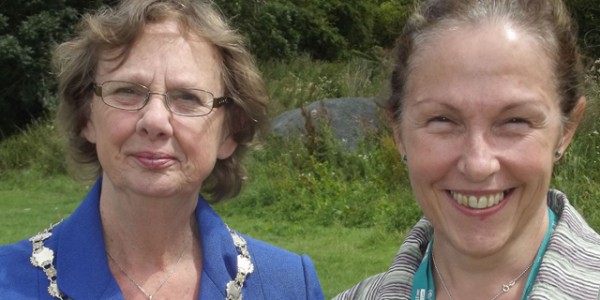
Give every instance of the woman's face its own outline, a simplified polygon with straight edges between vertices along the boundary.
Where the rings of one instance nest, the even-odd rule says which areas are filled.
[[[92,101],[91,114],[83,133],[87,140],[96,145],[99,160],[104,172],[104,180],[110,190],[149,197],[165,197],[183,194],[197,194],[202,183],[212,171],[217,158],[223,159],[229,157],[236,148],[236,144],[228,134],[225,124],[225,108],[215,108],[209,115],[197,117],[175,115],[168,110],[162,95],[152,95],[145,107],[138,111],[126,111],[109,107],[96,95]],[[163,92],[179,88],[198,88],[211,92],[217,97],[223,96],[224,89],[221,77],[221,58],[215,47],[204,39],[194,35],[182,36],[175,22],[147,25],[144,32],[134,45],[127,59],[119,66],[117,61],[107,59],[112,53],[108,53],[99,61],[96,79],[97,85],[109,80],[128,81],[145,85],[153,92]]]
[[[407,84],[402,119],[395,130],[399,151],[406,156],[411,184],[417,199],[425,214],[435,226],[436,237],[462,253],[487,254],[498,251],[519,236],[534,235],[546,229],[546,197],[557,150],[564,151],[571,137],[571,132],[564,132],[553,77],[552,63],[544,49],[528,35],[505,25],[484,25],[477,27],[459,27],[430,37],[416,52]]]

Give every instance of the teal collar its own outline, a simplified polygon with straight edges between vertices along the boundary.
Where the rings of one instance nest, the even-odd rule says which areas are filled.
[[[414,300],[435,300],[435,286],[433,276],[431,254],[431,249],[433,242],[433,237],[428,245],[422,261],[414,276],[411,299]],[[543,256],[547,248],[550,237],[556,224],[556,214],[549,208],[547,209],[549,218],[548,227],[544,239],[539,248],[534,261],[524,289],[522,295],[521,299],[525,300],[531,291],[539,270]]]

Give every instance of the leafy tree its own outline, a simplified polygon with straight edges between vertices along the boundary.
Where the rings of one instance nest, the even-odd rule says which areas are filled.
[[[358,54],[370,56],[381,48],[390,50],[413,6],[415,0],[219,0],[213,0],[231,20],[232,24],[246,36],[252,51],[261,60],[282,60],[306,53],[314,59],[337,60]],[[51,51],[57,43],[68,39],[82,12],[104,4],[113,5],[117,0],[0,0],[0,77],[3,87],[0,91],[0,140],[17,131],[54,108],[56,102],[54,77],[50,73],[49,61]],[[600,58],[600,7],[595,0],[566,0],[568,5],[579,25],[579,37],[585,53],[591,58]]]
[[[75,1],[55,0],[51,1],[37,0],[20,0],[16,1],[0,1],[0,80],[3,84],[0,94],[0,139],[7,136],[24,127],[33,119],[39,118],[56,104],[54,93],[55,82],[49,71],[50,53],[56,43],[66,39],[70,34],[73,26],[79,18],[79,12],[85,8],[98,5],[100,1]]]
[[[597,0],[568,0],[566,3],[578,24],[580,44],[584,53],[588,55],[590,59],[596,59],[600,58],[600,5]]]
[[[234,26],[241,29],[248,38],[253,51],[260,60],[285,59],[305,52],[315,59],[334,60],[344,58],[355,52],[369,53],[378,47],[390,48],[402,27],[407,15],[407,7],[412,4],[412,0],[373,0],[357,1],[335,0],[303,0],[299,1],[281,0],[251,0],[242,1],[216,0],[217,4],[221,7],[225,14],[230,17]]]

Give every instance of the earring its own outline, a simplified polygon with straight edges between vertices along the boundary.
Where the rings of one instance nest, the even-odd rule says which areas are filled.
[[[405,153],[402,157],[402,160],[405,162],[407,162],[407,156]]]
[[[562,152],[559,150],[557,150],[554,154],[555,158],[558,159],[562,156]]]

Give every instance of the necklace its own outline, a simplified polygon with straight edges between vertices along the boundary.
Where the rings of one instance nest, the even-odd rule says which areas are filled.
[[[154,296],[164,285],[171,277],[175,273],[176,269],[182,258],[186,248],[184,247],[180,255],[179,256],[177,261],[167,276],[153,292],[149,293],[127,273],[113,257],[107,249],[106,252],[109,258],[114,262],[117,267],[127,278],[134,286],[146,296],[148,300],[152,300]]]
[[[530,269],[533,264],[533,263],[527,266],[520,274],[513,279],[507,283],[502,285],[501,289],[496,295],[489,299],[491,300],[495,300],[501,296],[501,295],[509,292],[509,291],[524,274]],[[443,287],[448,297],[452,300],[454,300],[454,298],[447,287],[443,278],[437,267],[437,262],[436,264],[435,258],[432,251],[431,256],[434,264],[434,268],[436,272],[439,277]]]
[[[57,226],[60,222],[51,225],[43,231],[32,237],[28,240],[32,243],[32,254],[30,258],[30,261],[33,266],[41,269],[46,275],[49,282],[48,292],[51,296],[60,300],[70,300],[70,298],[65,295],[59,290],[57,282],[57,271],[53,264],[54,258],[54,251],[44,245],[44,241],[52,236],[52,229]]]
[[[45,247],[44,241],[52,236],[52,229],[61,222],[49,226],[50,227],[30,238],[33,248],[30,260],[31,264],[36,267],[41,269],[47,276],[49,282],[48,291],[51,296],[60,300],[70,300],[70,298],[61,292],[56,281],[57,277],[57,271],[53,265],[54,257],[54,252],[49,248]],[[245,239],[234,231],[227,227],[238,253],[237,260],[238,270],[235,278],[226,285],[226,300],[242,300],[242,290],[245,280],[254,271],[254,266]],[[152,295],[148,296],[144,289],[128,276],[107,251],[109,257],[134,285],[150,299],[153,297],[174,272],[175,268],[181,259],[183,251],[172,271],[172,272]]]

